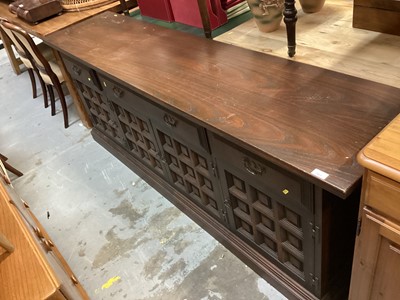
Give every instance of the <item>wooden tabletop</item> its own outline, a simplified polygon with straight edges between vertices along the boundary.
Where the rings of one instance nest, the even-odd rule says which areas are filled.
[[[41,38],[66,27],[76,23],[100,13],[111,9],[119,5],[121,3],[118,1],[100,7],[82,11],[78,12],[63,12],[61,15],[50,18],[43,22],[36,24],[29,23],[18,17],[10,12],[8,8],[9,1],[0,0],[0,16],[5,18],[13,22],[17,23],[24,29],[31,34],[40,38]]]
[[[400,182],[400,114],[397,117],[364,148],[363,148],[358,157],[360,164],[367,168],[379,173],[399,182]]]
[[[159,104],[172,110],[181,112],[190,119],[196,120],[211,131],[227,135],[237,143],[276,164],[344,198],[348,196],[362,176],[363,169],[356,161],[356,154],[400,112],[399,89],[293,61],[267,55],[160,27],[125,17],[106,12],[48,36],[45,40],[59,50],[106,73]]]

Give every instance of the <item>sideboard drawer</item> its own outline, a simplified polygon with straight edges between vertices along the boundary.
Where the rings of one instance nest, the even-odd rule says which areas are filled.
[[[300,201],[302,194],[302,181],[297,178],[296,177],[269,165],[243,150],[217,137],[212,139],[212,151],[218,160],[224,160],[234,164],[235,168],[240,169],[240,172],[245,173],[255,182],[259,182],[259,184],[264,186],[279,196],[296,201]]]
[[[66,68],[70,74],[72,78],[92,88],[94,88],[98,91],[102,90],[99,80],[94,70],[75,61],[75,60],[68,58],[70,57],[63,56],[63,58]]]
[[[365,205],[369,206],[383,214],[400,222],[400,199],[398,196],[400,193],[400,183],[397,182],[385,177],[371,171],[368,171],[368,176],[367,180],[369,184],[366,189]]]
[[[155,105],[144,99],[143,96],[139,95],[125,87],[100,74],[100,81],[108,98],[109,99],[118,104],[127,107],[131,107],[134,111],[139,111],[144,115],[151,120],[154,128],[159,130],[164,133],[171,134],[179,139],[187,141],[192,145],[201,145],[208,153],[209,151],[205,130],[203,127],[196,125],[188,120],[169,111],[168,110]]]

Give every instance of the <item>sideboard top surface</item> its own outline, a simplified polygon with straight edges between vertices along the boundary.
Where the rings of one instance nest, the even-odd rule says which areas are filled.
[[[138,93],[169,109],[183,113],[187,117],[200,123],[207,128],[228,138],[272,162],[344,198],[349,195],[362,175],[362,167],[357,163],[356,154],[365,145],[400,112],[400,90],[395,88],[316,67],[244,49],[135,20],[127,17],[107,12],[47,36],[44,40],[57,49],[109,75]]]

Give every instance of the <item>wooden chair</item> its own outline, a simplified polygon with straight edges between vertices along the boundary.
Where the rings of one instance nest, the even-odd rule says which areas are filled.
[[[0,153],[0,161],[1,163],[5,168],[6,169],[14,174],[19,177],[24,175],[23,174],[23,173],[16,169],[6,162],[8,159],[8,158]]]
[[[27,54],[24,49],[15,38],[11,31],[8,29],[3,27],[0,23],[0,27],[1,35],[4,36],[6,35],[10,40],[14,46],[19,56],[21,61],[25,66],[28,72],[31,81],[33,98],[37,98],[36,79],[35,81],[34,71],[37,73],[42,89],[45,100],[45,104],[47,101],[47,94],[46,90],[45,85],[39,74],[32,61],[32,57],[31,57],[28,52]],[[0,17],[0,22],[1,22],[6,20]]]
[[[32,62],[37,69],[49,92],[51,104],[51,115],[55,116],[55,100],[53,88],[54,87],[58,93],[62,108],[64,120],[64,127],[68,128],[69,124],[68,119],[68,112],[64,94],[61,84],[65,81],[60,68],[56,62],[51,60],[48,61],[43,55],[28,33],[18,26],[2,19],[1,24],[3,29],[7,29],[11,32],[18,43],[22,46],[26,53],[29,53],[32,58]]]

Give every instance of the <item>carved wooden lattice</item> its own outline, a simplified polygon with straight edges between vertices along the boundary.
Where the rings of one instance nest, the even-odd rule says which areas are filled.
[[[115,138],[119,143],[123,144],[123,138],[118,130],[118,126],[111,116],[110,105],[106,101],[104,97],[100,94],[86,85],[79,82],[80,81],[75,81],[76,85],[80,91],[85,101],[88,110],[90,114],[95,127],[111,137]]]
[[[289,270],[304,280],[304,263],[302,219],[301,215],[293,211],[272,197],[264,193],[248,184],[243,180],[225,171],[228,186],[229,196],[229,202],[233,211],[235,229],[248,239],[256,244],[264,251],[279,261]]]
[[[164,176],[164,173],[160,157],[149,122],[144,118],[126,110],[114,103],[115,112],[119,120],[128,145],[128,149],[138,158],[148,166],[149,166],[159,174]]]
[[[188,194],[196,203],[210,212],[215,216],[219,218],[218,205],[212,179],[213,173],[211,163],[208,163],[207,159],[189,147],[173,139],[164,132],[158,131],[165,158],[172,178],[172,182],[182,191]]]

